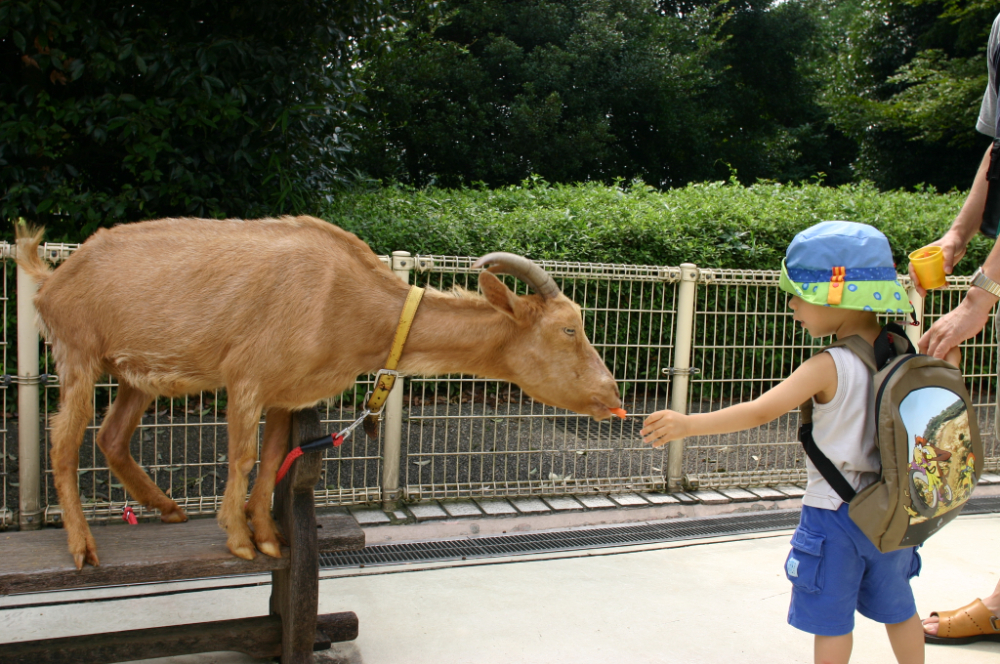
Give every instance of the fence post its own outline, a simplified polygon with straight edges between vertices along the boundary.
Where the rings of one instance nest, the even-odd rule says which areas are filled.
[[[695,303],[695,290],[699,272],[696,264],[684,263],[681,267],[681,280],[677,300],[674,352],[673,359],[670,409],[676,412],[686,413],[689,396],[688,391],[692,349],[692,343]],[[678,491],[682,489],[683,473],[684,439],[679,439],[671,442],[668,455],[668,491]]]
[[[21,530],[34,530],[42,527],[42,513],[40,496],[41,470],[40,458],[41,444],[39,433],[39,336],[35,321],[35,311],[33,299],[37,290],[37,283],[18,265],[17,270],[17,334],[18,384],[19,491],[19,525]]]
[[[398,507],[399,493],[400,460],[402,425],[402,409],[404,386],[404,379],[398,378],[387,399],[383,416],[383,435],[382,499],[382,509],[388,511],[394,510]],[[392,270],[404,282],[409,283],[414,263],[410,252],[402,251],[394,251],[392,257]]]
[[[924,298],[920,296],[911,282],[907,287],[907,294],[910,302],[914,308],[914,313],[918,325],[906,325],[906,333],[915,348],[921,335],[922,336],[924,324]]]

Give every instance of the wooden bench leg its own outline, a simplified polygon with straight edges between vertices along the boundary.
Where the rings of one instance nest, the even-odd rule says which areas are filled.
[[[274,503],[275,518],[289,545],[291,561],[288,568],[272,572],[271,614],[280,616],[282,625],[281,664],[305,664],[313,662],[313,651],[328,648],[333,641],[353,640],[357,635],[357,616],[352,612],[319,616],[320,623],[341,625],[339,629],[317,629],[319,556],[317,546],[317,530],[314,506],[314,490],[320,476],[322,453],[318,451],[305,454],[296,460],[288,474],[275,488]],[[318,412],[313,408],[292,414],[289,438],[294,445],[322,437]]]

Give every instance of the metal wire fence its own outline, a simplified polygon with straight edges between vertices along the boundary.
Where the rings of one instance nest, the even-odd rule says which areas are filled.
[[[0,424],[0,474],[3,489],[0,495],[0,528],[9,526],[15,523],[15,513],[17,509],[19,484],[18,475],[19,470],[18,447],[16,439],[9,435],[9,425],[12,409],[8,401],[9,395],[8,383],[4,382],[0,387],[0,405],[2,405],[2,420]],[[12,304],[8,294],[13,293],[14,273],[13,261],[4,258],[3,263],[3,288],[2,292],[3,334],[0,344],[2,348],[0,359],[3,375],[8,374],[11,346],[8,335],[8,326],[11,310],[8,305]]]
[[[582,307],[586,334],[621,385],[630,419],[601,422],[535,402],[510,384],[461,376],[408,380],[404,406],[403,444],[407,495],[412,499],[605,492],[663,489],[666,452],[643,445],[638,433],[642,417],[665,406],[666,382],[659,369],[671,365],[676,292],[679,269],[544,261],[541,266],[553,276],[564,293]],[[456,287],[475,291],[477,270],[470,268],[474,258],[423,257],[424,270],[416,274],[416,284],[446,290]],[[508,279],[508,287],[523,293],[524,285]]]
[[[228,438],[226,426],[226,394],[223,389],[174,399],[157,398],[144,415],[129,447],[133,456],[159,487],[190,515],[215,513],[220,506],[228,471]],[[381,456],[381,441],[360,436],[349,438],[344,445],[327,453],[322,464],[320,485],[316,489],[317,506],[363,503],[379,499],[381,490],[378,482]],[[97,433],[108,409],[116,396],[117,384],[110,380],[96,385],[94,397],[95,417],[87,428],[81,449],[78,473],[81,499],[87,519],[102,520],[118,518],[128,498],[121,483],[111,472],[96,440]],[[321,405],[321,423],[326,433],[339,430],[355,419],[355,406],[348,395]],[[61,519],[48,453],[51,428],[46,424],[43,437],[44,497],[46,523],[58,523]],[[44,389],[44,413],[54,413],[58,400],[58,382],[49,382]],[[362,395],[372,380],[362,379],[356,388]],[[148,510],[137,503],[130,502],[137,515],[145,515]],[[259,428],[258,445],[263,436],[263,420]],[[46,368],[51,357],[46,353]]]
[[[511,384],[467,376],[407,379],[403,386],[401,446],[398,459],[385,459],[385,435],[371,441],[359,434],[326,455],[316,501],[323,506],[376,502],[384,497],[382,479],[388,465],[398,464],[402,496],[411,499],[603,493],[665,489],[667,482],[667,448],[651,449],[642,443],[639,433],[644,417],[668,405],[672,380],[663,370],[674,366],[681,268],[554,262],[541,262],[566,295],[582,307],[586,333],[620,384],[629,419],[600,422],[535,402]],[[691,376],[686,397],[689,412],[707,412],[757,397],[783,378],[823,344],[795,327],[775,272],[700,269],[696,286]],[[220,390],[181,398],[155,400],[143,417],[131,447],[134,457],[160,487],[191,515],[218,510],[228,471],[225,392]],[[688,486],[718,488],[796,483],[805,479],[804,457],[797,439],[797,412],[792,412],[765,426],[733,434],[688,439],[681,471]],[[88,428],[80,456],[80,490],[88,519],[116,519],[128,498],[95,442],[97,431],[117,392],[111,379],[94,388],[94,420]],[[993,434],[997,355],[992,319],[985,331],[964,345],[963,364],[983,434],[988,469],[1000,469],[1000,445]],[[467,257],[425,256],[414,259],[410,282],[446,291],[457,287],[475,292],[478,272]],[[13,523],[18,501],[17,442],[4,417],[0,465],[3,483],[0,525]],[[373,378],[361,377],[355,388],[321,406],[321,417],[327,432],[340,429],[353,420]],[[958,304],[969,280],[955,277],[946,288],[933,292],[924,305],[925,327]],[[49,427],[43,427],[43,504],[48,523],[61,519],[48,458]],[[14,295],[12,266],[5,262],[3,360],[8,374],[8,293]],[[55,411],[58,399],[57,377],[41,389],[42,416]],[[43,352],[40,373],[54,374],[50,353]],[[70,254],[73,246],[46,255],[57,262]],[[0,387],[5,415],[12,412],[5,387]],[[508,287],[523,294],[525,285],[508,278]]]
[[[797,329],[786,304],[787,295],[778,288],[778,273],[725,270],[701,270],[694,322],[693,365],[700,370],[691,380],[688,411],[694,413],[708,412],[755,398],[779,382],[821,346],[822,340],[813,340],[802,329]],[[804,480],[805,468],[801,446],[797,441],[798,413],[792,412],[765,426],[732,434],[695,437],[685,442],[684,475],[689,485],[700,487],[721,487],[787,484]]]

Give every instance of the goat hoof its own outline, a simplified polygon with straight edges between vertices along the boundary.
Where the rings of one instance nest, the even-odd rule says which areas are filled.
[[[99,566],[99,560],[95,550],[89,549],[84,552],[74,553],[73,556],[75,565],[78,570],[81,570],[86,562],[95,567]]]
[[[258,542],[257,547],[261,553],[274,558],[281,558],[281,554],[280,547],[276,541],[266,541],[264,542]]]
[[[179,523],[186,522],[188,518],[185,512],[180,508],[175,506],[173,510],[161,511],[161,522],[166,523]]]
[[[227,543],[228,548],[232,554],[240,558],[248,560],[253,560],[256,556],[254,547],[248,544],[238,545],[239,546]]]

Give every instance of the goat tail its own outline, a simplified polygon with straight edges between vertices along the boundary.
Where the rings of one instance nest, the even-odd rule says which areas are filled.
[[[52,273],[53,269],[38,256],[38,248],[41,243],[44,233],[44,228],[29,225],[22,219],[15,223],[15,233],[17,249],[15,256],[16,263],[35,280],[39,287]]]

